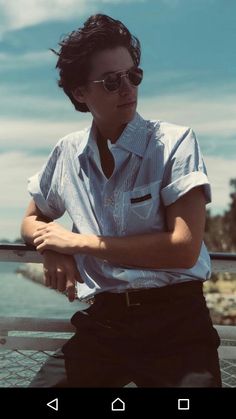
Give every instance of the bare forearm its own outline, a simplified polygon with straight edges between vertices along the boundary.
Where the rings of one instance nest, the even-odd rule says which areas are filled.
[[[34,238],[34,243],[39,251],[42,252],[46,249],[57,251],[60,253],[73,254],[86,254],[112,263],[115,265],[152,269],[191,268],[197,261],[201,248],[203,238],[205,221],[205,198],[202,192],[201,188],[195,188],[166,208],[167,232],[157,232],[150,234],[138,234],[130,236],[114,237],[80,234],[68,231],[56,223],[50,223],[46,228],[42,228],[35,232]]]
[[[194,265],[197,252],[192,250],[193,248],[191,236],[175,234],[174,232],[164,232],[149,234],[142,234],[130,236],[117,237],[103,236],[80,234],[68,231],[56,223],[51,223],[45,228],[39,228],[34,235],[34,244],[38,251],[42,252],[47,249],[62,253],[74,255],[77,254],[86,254],[109,262],[115,265],[140,268],[153,269],[189,268]]]
[[[37,229],[38,228],[42,226],[46,226],[51,220],[50,220],[46,218],[40,218],[36,215],[32,215],[32,216],[25,217],[22,223],[21,228],[21,235],[23,240],[28,244],[33,245],[33,235],[34,233]]]
[[[188,243],[180,240],[172,232],[160,232],[162,233],[136,235],[132,236],[118,237],[104,237],[93,235],[77,235],[77,247],[78,253],[85,253],[108,261],[115,264],[133,267],[139,267],[156,269],[171,268],[188,268],[194,264]]]

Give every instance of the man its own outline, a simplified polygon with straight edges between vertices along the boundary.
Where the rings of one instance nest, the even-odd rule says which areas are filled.
[[[22,235],[26,242],[34,244],[44,259],[45,284],[61,291],[66,291],[71,302],[75,297],[75,288],[80,299],[88,302],[88,309],[75,313],[71,320],[77,331],[62,349],[62,354],[51,357],[31,385],[36,386],[107,387],[123,386],[131,381],[142,387],[221,387],[220,371],[217,350],[219,339],[211,321],[202,292],[202,284],[210,275],[210,260],[203,241],[205,218],[205,204],[210,201],[210,186],[197,141],[192,129],[159,121],[144,120],[136,111],[138,90],[143,74],[140,68],[140,43],[122,23],[107,16],[99,14],[90,17],[80,29],[73,32],[61,42],[57,65],[60,72],[59,83],[78,111],[91,112],[93,120],[89,129],[68,135],[58,142],[41,171],[29,180],[29,191],[32,198],[22,224]],[[67,210],[73,222],[73,232],[69,231],[53,221],[61,216]]]

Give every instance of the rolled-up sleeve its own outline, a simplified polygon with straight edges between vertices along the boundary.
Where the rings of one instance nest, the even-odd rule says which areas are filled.
[[[42,213],[46,216],[50,218],[55,219],[60,217],[64,214],[65,210],[63,195],[63,163],[62,152],[60,144],[58,143],[53,150],[50,155],[47,161],[40,171],[33,176],[28,179],[28,191],[34,200],[36,204]]]
[[[164,205],[167,206],[175,202],[175,201],[193,188],[199,186],[203,186],[206,200],[206,203],[211,202],[211,189],[207,174],[206,168],[203,160],[198,142],[192,129],[188,129],[176,143],[172,150],[166,163],[164,173],[161,194]]]

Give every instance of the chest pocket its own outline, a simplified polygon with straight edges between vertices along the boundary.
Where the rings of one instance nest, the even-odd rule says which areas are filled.
[[[139,233],[146,232],[147,233],[153,230],[157,229],[160,223],[160,189],[161,181],[155,181],[146,186],[138,187],[132,190],[133,191],[124,192],[123,199],[122,217],[121,215],[122,223],[122,234],[126,234]]]

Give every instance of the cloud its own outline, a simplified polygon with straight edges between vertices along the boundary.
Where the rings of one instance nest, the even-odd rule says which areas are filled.
[[[49,63],[53,61],[53,55],[50,51],[46,51],[32,52],[22,53],[18,55],[17,54],[1,53],[0,54],[0,71],[2,71],[12,69],[26,68],[28,69],[32,67],[39,67],[39,65],[43,65]]]
[[[6,208],[20,207],[21,208],[25,206],[29,197],[26,190],[28,177],[35,173],[41,167],[45,160],[45,156],[30,156],[25,153],[19,152],[12,152],[8,153],[0,153],[0,176],[1,180],[0,193],[1,198],[4,197],[4,199],[1,199],[1,209]]]
[[[84,128],[89,125],[88,119],[83,119],[82,116],[80,120],[78,115],[78,121],[69,122],[60,122],[58,117],[58,121],[52,122],[40,119],[23,120],[12,120],[10,119],[0,120],[1,129],[0,144],[1,147],[16,148],[18,149],[23,148],[36,149],[40,147],[43,148],[50,148],[61,138],[71,132],[77,131]]]
[[[5,31],[20,29],[30,26],[36,25],[47,21],[60,20],[64,20],[83,15],[84,12],[89,9],[88,5],[89,1],[84,0],[24,0],[12,1],[0,0],[0,9],[2,17],[2,26]]]
[[[96,7],[101,7],[101,4],[114,4],[131,2],[140,3],[146,2],[143,0],[69,0],[20,0],[16,1],[12,0],[7,1],[5,0],[0,0],[0,17],[1,31],[3,32],[21,29],[27,27],[37,25],[49,21],[63,21],[82,16],[87,13],[94,12]]]
[[[222,92],[220,95],[204,96],[203,92],[200,92],[195,89],[187,94],[177,93],[174,95],[162,95],[155,97],[144,97],[139,100],[139,108],[144,116],[150,119],[158,119],[170,121],[174,123],[191,126],[199,133],[203,135],[231,136],[235,136],[236,128],[236,95]]]
[[[7,140],[9,145],[16,144],[19,140],[23,145],[27,146],[34,141],[41,141],[44,146],[48,145],[56,139],[70,132],[83,128],[89,124],[91,119],[89,114],[76,113],[67,98],[57,99],[41,96],[30,96],[13,89],[7,89],[1,88],[1,95],[4,99],[4,107],[2,114],[8,110],[8,114],[12,113],[16,105],[18,109],[17,118],[8,116],[0,119],[1,127],[0,142]],[[145,118],[166,120],[174,123],[191,126],[199,136],[217,136],[217,138],[235,137],[236,127],[236,95],[232,94],[228,94],[210,98],[198,97],[194,91],[188,95],[181,94],[171,95],[166,95],[155,97],[140,97],[138,110]],[[19,109],[18,103],[22,104]],[[33,113],[34,117],[30,117]]]
[[[208,175],[212,189],[212,202],[209,206],[213,213],[221,212],[222,210],[227,209],[228,205],[230,201],[230,189],[229,180],[232,178],[236,178],[235,165],[235,160],[230,160],[218,157],[205,156],[204,160],[206,164]]]

